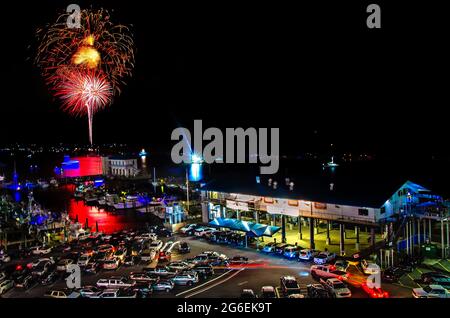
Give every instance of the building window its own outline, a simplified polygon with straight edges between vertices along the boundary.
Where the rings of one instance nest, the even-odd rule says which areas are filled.
[[[368,209],[358,209],[358,215],[363,216],[368,216],[369,212]]]

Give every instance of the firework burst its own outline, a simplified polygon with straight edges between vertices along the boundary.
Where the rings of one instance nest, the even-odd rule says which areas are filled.
[[[124,83],[125,78],[131,76],[134,65],[134,44],[129,28],[123,25],[115,25],[111,22],[109,12],[103,9],[97,10],[89,10],[85,9],[80,11],[80,28],[71,28],[66,25],[71,14],[66,13],[59,16],[56,22],[38,30],[37,35],[39,42],[35,63],[41,69],[43,77],[54,95],[62,100],[62,109],[70,114],[77,116],[88,115],[90,141],[92,145],[92,120],[93,114],[111,104],[113,96],[121,93],[121,87]]]

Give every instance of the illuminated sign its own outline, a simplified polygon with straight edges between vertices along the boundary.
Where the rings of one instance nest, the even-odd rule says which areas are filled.
[[[240,202],[236,201],[226,200],[226,207],[230,209],[237,210],[245,211],[249,211],[248,203],[244,202]]]

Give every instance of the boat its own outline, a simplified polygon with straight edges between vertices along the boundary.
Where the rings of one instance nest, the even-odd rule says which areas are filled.
[[[334,162],[334,158],[332,155],[331,160],[331,162],[329,162],[326,164],[323,165],[326,167],[336,167],[340,165]]]

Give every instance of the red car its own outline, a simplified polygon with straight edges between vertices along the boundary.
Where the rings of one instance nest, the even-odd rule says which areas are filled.
[[[167,251],[160,251],[159,253],[158,260],[161,261],[166,261],[170,262],[171,260],[171,253]]]
[[[388,292],[383,290],[380,288],[370,288],[366,283],[362,283],[364,284],[361,284],[361,288],[372,298],[389,298],[389,294]]]

